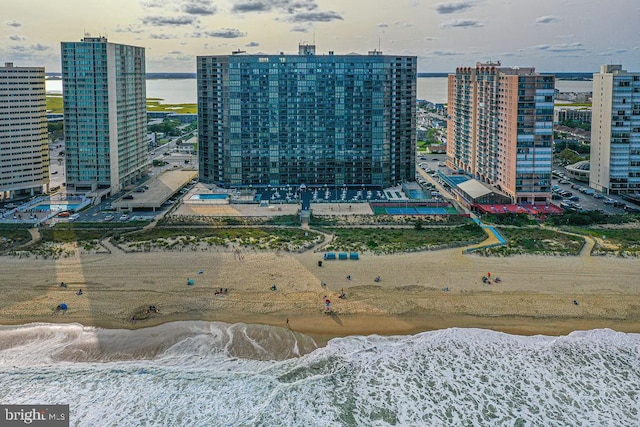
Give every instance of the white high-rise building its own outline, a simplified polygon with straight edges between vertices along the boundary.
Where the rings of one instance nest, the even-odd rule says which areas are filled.
[[[640,73],[633,73],[623,70],[621,65],[602,65],[600,73],[593,73],[593,93],[590,162],[590,186],[598,191],[613,194],[640,192]]]
[[[43,67],[16,67],[8,61],[0,70],[0,199],[10,199],[22,195],[32,195],[48,191],[49,177],[48,135],[46,114],[45,71]]]
[[[62,42],[62,66],[66,154],[66,168],[67,192],[92,193],[100,196],[119,191],[124,187],[136,181],[147,173],[148,156],[146,104],[145,48],[111,43],[104,37],[86,37],[78,42]]]

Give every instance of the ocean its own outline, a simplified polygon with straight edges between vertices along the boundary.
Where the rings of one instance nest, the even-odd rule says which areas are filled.
[[[175,104],[184,103],[197,103],[197,91],[196,80],[192,78],[190,79],[150,79],[146,80],[147,98],[162,98],[167,103]],[[425,99],[435,103],[447,103],[447,77],[423,77],[417,79],[417,99]],[[590,92],[592,89],[592,81],[556,80],[556,87],[562,92]],[[56,93],[58,94],[62,93],[62,80],[46,80],[46,92],[52,94]]]
[[[277,327],[195,321],[172,323],[133,331],[100,329],[73,324],[35,324],[0,327],[0,402],[4,404],[70,404],[71,426],[487,426],[640,426],[640,334],[620,333],[605,329],[571,333],[560,337],[536,336],[527,337],[477,329],[449,329],[422,333],[412,336],[354,336],[330,340],[326,347],[317,348],[312,338]]]

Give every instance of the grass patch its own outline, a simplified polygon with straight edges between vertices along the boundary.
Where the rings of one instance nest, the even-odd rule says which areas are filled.
[[[48,112],[55,114],[63,114],[63,96],[55,94],[56,95],[46,95],[46,108]]]
[[[147,98],[146,103],[146,109],[150,111],[173,112],[181,114],[197,114],[197,104],[195,103],[173,104],[163,103],[164,99],[160,98]],[[63,96],[56,94],[50,94],[46,96],[46,108],[48,112],[58,114],[63,114]]]
[[[135,250],[196,249],[203,246],[233,246],[248,247],[263,250],[275,250],[296,251],[309,248],[322,241],[323,236],[321,234],[296,228],[249,227],[245,228],[199,228],[177,227],[157,227],[151,230],[124,236],[119,236],[115,239],[119,244],[126,245]]]
[[[324,250],[343,251],[368,251],[377,254],[386,254],[417,251],[447,247],[461,246],[479,242],[485,239],[486,235],[479,225],[472,223],[457,227],[413,228],[325,228],[325,231],[335,234],[334,240]]]
[[[577,255],[584,245],[585,241],[583,237],[570,235],[553,230],[538,228],[499,228],[499,233],[508,241],[507,245],[479,250],[478,253],[489,255],[501,255],[506,256],[524,254],[549,255]]]
[[[581,213],[575,212],[568,212],[561,215],[553,215],[548,217],[545,223],[554,226],[587,226],[595,224],[622,224],[638,222],[640,219],[640,215],[632,215],[628,214],[624,215],[610,215],[595,211],[590,211]]]
[[[146,107],[147,111],[170,112],[181,114],[197,114],[197,103],[172,104],[168,104],[162,103],[163,99],[151,98],[147,98]]]
[[[640,256],[640,228],[573,228],[572,231],[593,237],[599,240],[594,248],[593,253],[603,255],[612,254],[610,255],[624,256],[629,255],[636,256]]]
[[[0,224],[0,251],[3,251],[12,247],[20,245],[26,243],[31,240],[31,236],[28,230],[27,226],[18,225]]]

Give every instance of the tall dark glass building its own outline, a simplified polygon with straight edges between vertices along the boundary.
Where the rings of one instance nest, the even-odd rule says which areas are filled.
[[[375,187],[388,187],[404,180],[413,180],[415,171],[416,78],[417,57],[383,55],[377,50],[365,55],[333,55],[316,55],[314,45],[300,45],[298,54],[263,55],[240,52],[223,56],[201,56],[197,59],[199,154],[200,181],[228,187],[315,184]]]

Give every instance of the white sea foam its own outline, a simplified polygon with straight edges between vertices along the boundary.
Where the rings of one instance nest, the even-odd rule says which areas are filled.
[[[273,426],[413,425],[630,426],[640,425],[639,403],[640,399],[640,335],[603,330],[576,332],[564,337],[525,337],[474,329],[450,329],[411,336],[384,337],[376,336],[333,339],[326,347],[313,350],[312,340],[282,328],[202,322],[181,322],[135,331],[108,331],[76,325],[32,325],[0,328],[0,403],[67,403],[71,405],[72,425],[156,425]]]

